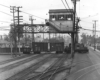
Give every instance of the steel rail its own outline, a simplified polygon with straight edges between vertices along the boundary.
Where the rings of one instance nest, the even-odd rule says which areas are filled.
[[[37,62],[24,70],[14,75],[7,79],[5,80],[22,80],[19,78],[23,78],[23,75],[25,78],[25,74],[27,74],[32,71],[32,69],[31,71],[32,67],[34,67],[39,64],[43,61],[44,61],[51,56],[53,55],[51,55],[42,60],[38,62]],[[44,54],[40,55],[37,57],[38,59],[40,56],[40,59],[42,55],[46,55]],[[34,60],[34,59],[33,58],[33,60]],[[35,59],[36,59],[36,58],[35,58]]]

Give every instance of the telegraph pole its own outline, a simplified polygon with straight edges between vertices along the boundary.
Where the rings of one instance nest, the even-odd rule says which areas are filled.
[[[97,20],[93,20],[94,22],[93,26],[94,36],[94,52],[96,48],[96,24]]]
[[[13,13],[13,27],[14,29],[15,27],[15,15],[16,9],[15,11],[16,7],[17,6],[10,6],[10,10],[12,10],[11,13]],[[16,37],[16,33],[15,29],[14,30],[14,35],[15,33],[14,39],[14,43],[15,51],[16,53],[17,41]],[[14,48],[12,46],[12,39],[11,42],[11,51],[12,57],[14,53],[13,52]]]
[[[23,7],[18,6],[20,7],[17,7],[17,20],[18,22],[17,27],[17,31],[18,35],[17,33],[18,37],[18,48],[20,44],[20,27],[21,29],[20,24],[21,20],[24,20],[19,18],[23,16],[21,16],[18,14],[22,11],[18,10]],[[20,49],[19,47],[19,51],[20,53]]]
[[[75,41],[76,45],[78,42],[78,35],[79,27],[78,22],[79,24],[80,20],[81,19],[77,18],[76,25],[76,34],[75,38],[76,36]]]
[[[75,31],[75,23],[76,11],[76,0],[73,0],[75,1],[71,0],[73,1],[74,4],[74,8],[73,17],[74,15],[73,22],[73,33],[71,33],[71,41],[72,39],[71,44],[72,42],[71,47],[71,57],[74,58],[75,46],[75,42],[74,44],[75,40],[74,36],[75,37],[74,35],[76,34],[74,33]]]
[[[95,45],[95,35],[94,32],[95,34],[94,27],[94,23],[93,26],[93,37],[94,47]],[[95,52],[95,47],[94,50]]]
[[[18,26],[17,26],[19,30],[20,27],[19,26],[20,22],[21,18],[20,20],[21,15],[20,17],[19,14],[21,11],[19,9],[23,7],[17,7],[18,17]],[[18,30],[18,44],[20,40],[19,32]]]
[[[76,13],[76,1],[81,1],[79,0],[70,0],[72,1],[74,5],[74,9],[73,16],[74,16],[73,20],[73,33],[72,32],[71,36],[72,40],[71,50],[72,58],[74,58],[75,46],[75,35],[76,33],[74,33],[75,32],[77,32],[75,30],[75,25]]]

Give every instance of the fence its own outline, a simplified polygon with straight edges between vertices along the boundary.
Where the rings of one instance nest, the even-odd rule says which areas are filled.
[[[0,53],[11,53],[11,48],[0,48]],[[14,48],[12,48],[12,52],[14,52],[16,50],[18,53],[19,49],[18,47],[17,50]],[[21,53],[22,52],[22,48],[20,48]]]

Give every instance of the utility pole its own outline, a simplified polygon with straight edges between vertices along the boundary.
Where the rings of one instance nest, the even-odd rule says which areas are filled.
[[[94,27],[94,23],[93,26],[93,37],[94,47],[95,45],[95,34]],[[95,52],[95,47],[94,50]]]
[[[76,12],[76,0],[73,1],[74,5],[74,9],[73,16],[74,16],[73,21],[73,33],[71,33],[71,44],[72,42],[71,47],[71,57],[74,58],[75,46],[75,42],[74,44],[75,40],[74,36],[75,38],[75,32],[74,34],[75,30],[75,24]]]
[[[21,11],[19,9],[23,7],[17,7],[18,17],[18,27],[17,25],[18,29],[20,28],[19,23],[20,25],[20,21],[21,19],[20,20],[21,15],[20,17],[19,14]],[[19,32],[18,30],[18,43],[20,41],[20,37]]]
[[[11,13],[13,13],[13,27],[10,28],[14,28],[14,35],[15,33],[14,39],[14,43],[15,51],[14,52],[16,52],[17,44],[17,39],[16,38],[17,34],[16,36],[15,24],[15,18],[16,6],[10,6],[10,10],[12,10]],[[13,44],[11,39],[11,52],[12,56],[14,55],[13,50],[14,50],[13,45],[12,44]]]
[[[34,42],[35,41],[34,36],[34,27],[31,26],[32,32],[32,42]],[[33,19],[33,17],[31,15],[29,19],[31,21],[31,25],[33,25],[33,21],[37,19]]]
[[[18,12],[17,19],[18,22],[17,27],[17,31],[18,35],[17,33],[18,37],[18,48],[20,44],[20,28],[21,30],[20,24],[21,20],[24,20],[19,18],[23,16],[19,16],[19,13],[22,12],[18,9],[23,8],[19,6],[18,8],[17,6],[17,14]],[[20,53],[20,49],[19,47],[19,51]]]
[[[76,35],[75,42],[77,45],[78,41],[78,35],[79,27],[78,22],[79,24],[80,20],[81,19],[77,18],[76,25]]]
[[[76,33],[74,33],[75,32],[77,32],[75,30],[75,25],[76,13],[76,1],[81,1],[79,0],[70,0],[72,1],[74,5],[74,9],[73,16],[74,16],[73,20],[73,34],[72,32],[71,35],[72,40],[71,51],[72,58],[74,58],[75,48],[75,35]]]
[[[97,20],[93,20],[94,22],[93,26],[94,36],[94,52],[96,48],[96,24]]]

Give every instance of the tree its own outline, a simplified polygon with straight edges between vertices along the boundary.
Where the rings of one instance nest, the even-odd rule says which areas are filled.
[[[23,35],[23,27],[17,26],[18,25],[13,26],[13,24],[10,25],[11,27],[9,34],[10,41],[11,41],[13,46],[15,49],[14,53],[15,52],[17,52],[17,50],[18,44],[17,46],[18,42],[18,38],[19,36],[19,40]]]
[[[81,36],[82,37],[81,42],[84,44],[88,44],[86,43],[90,44],[94,44],[94,36],[88,35],[87,36],[84,32]],[[97,40],[96,38],[95,40]]]
[[[9,35],[6,35],[5,33],[4,38],[5,41],[10,41],[10,39]]]
[[[80,36],[82,37],[81,42],[84,44],[88,43],[87,42],[87,37],[85,33],[84,33]]]
[[[15,40],[16,42],[19,36],[19,40],[22,36],[23,38],[23,27],[19,26],[15,25],[17,26],[13,26],[13,24],[10,25],[11,27],[9,35],[10,39],[15,42]]]

